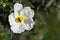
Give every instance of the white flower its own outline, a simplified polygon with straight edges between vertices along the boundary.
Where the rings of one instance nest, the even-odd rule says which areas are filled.
[[[33,20],[34,15],[34,11],[29,7],[25,7],[23,8],[22,4],[16,3],[14,6],[14,13],[11,13],[9,16],[9,21],[11,28],[11,30],[15,33],[21,33],[25,31],[26,30],[31,30],[32,29],[34,24],[35,24]]]

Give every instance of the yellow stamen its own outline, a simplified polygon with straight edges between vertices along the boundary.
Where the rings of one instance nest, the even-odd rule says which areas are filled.
[[[24,16],[22,15],[18,16],[17,16],[15,20],[17,23],[21,23],[24,22]]]

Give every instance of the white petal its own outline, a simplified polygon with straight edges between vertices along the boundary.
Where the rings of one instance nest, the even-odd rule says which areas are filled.
[[[15,22],[15,18],[13,13],[12,12],[9,16],[9,21],[10,25],[16,25],[18,23]]]
[[[18,11],[19,11],[23,8],[22,4],[16,3],[14,6],[14,12],[16,17],[18,15]]]
[[[13,14],[12,12],[9,16],[9,21],[11,28],[11,30],[15,33],[21,33],[25,31],[24,26],[23,28],[24,25],[23,24],[19,24],[15,22],[15,16],[14,18]]]
[[[11,29],[14,33],[21,33],[25,31],[24,27],[20,25],[14,25],[16,26],[12,26]]]
[[[11,31],[12,29],[13,33],[18,33],[19,31],[19,26],[15,25],[17,26],[11,26]]]
[[[26,7],[19,13],[22,14],[22,13],[27,17],[33,18],[32,17],[34,16],[34,12],[30,7]]]
[[[33,27],[35,23],[34,24],[33,18],[32,20],[31,18],[27,20],[27,23],[25,29],[27,30],[31,30]]]

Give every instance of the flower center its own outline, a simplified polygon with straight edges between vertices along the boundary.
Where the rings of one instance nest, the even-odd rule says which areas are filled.
[[[15,18],[15,20],[17,23],[21,23],[24,22],[24,16],[22,15],[18,16]]]

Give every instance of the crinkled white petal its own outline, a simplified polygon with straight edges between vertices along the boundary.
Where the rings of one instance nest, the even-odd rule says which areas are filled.
[[[14,13],[11,13],[9,16],[9,22],[11,26],[13,25],[17,25],[17,23],[15,21]]]
[[[16,17],[18,15],[18,11],[21,10],[22,10],[23,6],[22,4],[16,3],[15,2],[14,9],[14,13]]]
[[[26,23],[25,24],[25,29],[27,30],[31,30],[33,27],[35,23],[34,23],[33,19],[30,18],[26,20],[28,22]]]
[[[15,22],[15,16],[14,18],[13,14],[12,12],[9,16],[9,21],[11,28],[11,30],[15,33],[21,33],[25,31],[24,26],[23,24],[19,24]]]
[[[25,31],[24,27],[20,25],[14,25],[16,26],[11,26],[11,30],[15,33],[21,33]]]
[[[20,13],[20,15],[23,14],[27,17],[33,18],[32,17],[34,16],[34,12],[30,7],[26,7],[23,9],[22,10]]]

